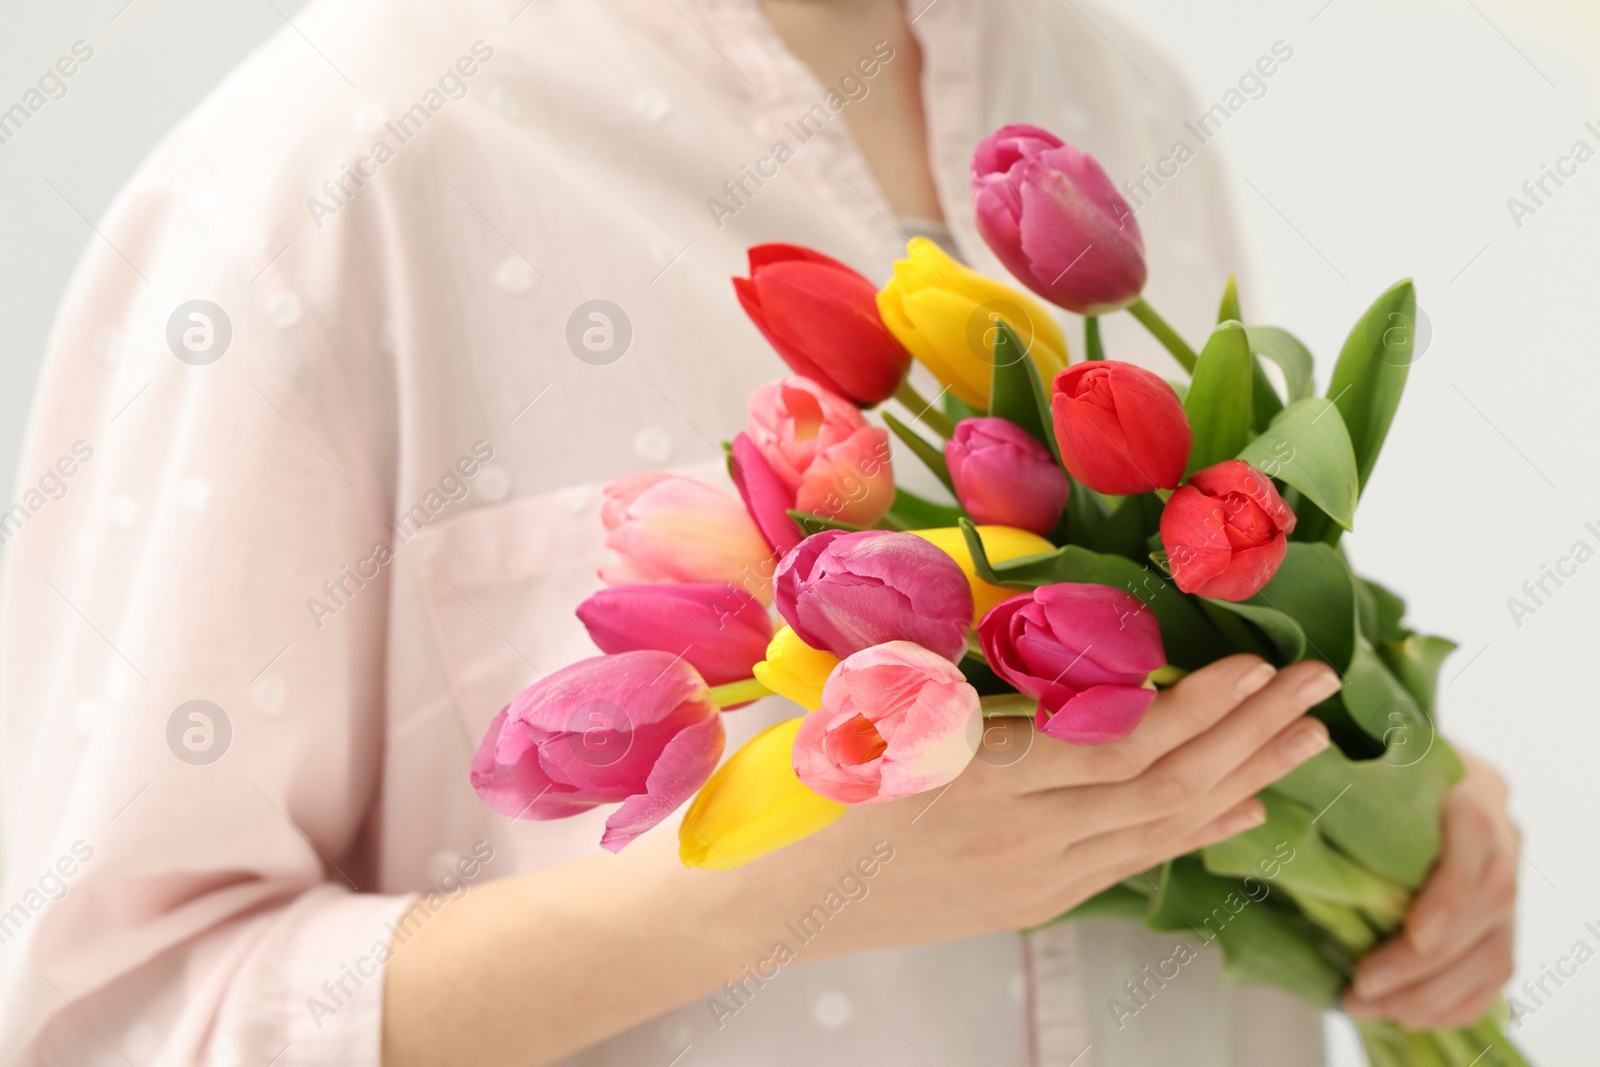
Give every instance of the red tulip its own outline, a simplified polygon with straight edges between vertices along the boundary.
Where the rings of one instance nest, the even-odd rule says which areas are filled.
[[[1181,402],[1171,386],[1155,374],[1131,364],[1114,361],[1090,361],[1073,365],[1055,375],[1051,405],[1055,434],[1064,464],[1076,480],[1101,493],[1129,496],[1162,488],[1175,488],[1181,483],[1191,452],[1192,432]]]
[[[877,288],[867,278],[840,262],[812,250],[789,244],[761,244],[748,249],[750,277],[732,279],[738,298],[750,318],[793,370],[866,407],[888,400],[903,379],[911,357],[885,327],[877,310]]]
[[[1280,496],[1270,478],[1245,461],[1234,458],[1190,475],[1189,483],[1174,493],[1165,506],[1160,523],[1160,534],[1175,582],[1183,592],[1232,601],[1243,601],[1253,596],[1271,580],[1287,553],[1287,536],[1295,528],[1296,516]]]
[[[1019,280],[1047,299],[1078,314],[1096,315],[1128,306],[1138,299],[1147,277],[1142,238],[1131,209],[1094,158],[1037,126],[1009,125],[984,138],[973,154],[970,190],[979,232],[996,255]]]
[[[1138,725],[1157,693],[1145,685],[1149,673],[1167,663],[1157,620],[1141,601],[1125,591],[1099,584],[1057,583],[1006,600],[985,614],[978,631],[986,660],[997,673],[1026,696],[1039,701],[1035,727],[1050,736],[1077,744],[1102,744],[1122,739]]]

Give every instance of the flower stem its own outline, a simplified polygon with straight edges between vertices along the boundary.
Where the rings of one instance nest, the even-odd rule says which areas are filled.
[[[753,700],[766,696],[773,695],[774,692],[753,678],[710,687],[711,700],[720,708]]]
[[[1128,312],[1144,326],[1178,361],[1187,372],[1193,373],[1198,358],[1196,353],[1153,307],[1142,296],[1128,308]]]
[[[1031,718],[1037,713],[1038,701],[1024,696],[1018,692],[981,696],[980,701],[983,718],[1002,717],[1026,717]]]
[[[1169,664],[1151,672],[1149,676],[1151,682],[1160,687],[1169,687],[1174,685],[1189,673],[1189,671]]]
[[[907,411],[940,436],[947,439],[953,435],[955,426],[944,413],[922,397],[911,385],[907,376],[896,389],[893,395]]]
[[[1084,322],[1086,361],[1097,361],[1104,360],[1105,356],[1102,343],[1098,316],[1086,316]]]

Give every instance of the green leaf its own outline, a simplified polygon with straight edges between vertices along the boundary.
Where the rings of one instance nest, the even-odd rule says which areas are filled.
[[[1230,274],[1226,284],[1224,293],[1220,303],[1217,319],[1217,323],[1221,324],[1231,321],[1243,322],[1237,290],[1236,277]]]
[[[935,529],[955,526],[964,513],[959,507],[928,500],[900,486],[896,486],[896,495],[888,513],[907,529]]]
[[[1281,328],[1270,326],[1247,327],[1248,339],[1252,352],[1277,364],[1283,374],[1287,389],[1287,399],[1289,403],[1311,396],[1314,388],[1313,373],[1313,357],[1307,348],[1292,335]]]
[[[983,410],[967,404],[958,397],[951,391],[945,390],[941,403],[945,413],[950,420],[957,423],[966,418],[978,417],[987,413]]]
[[[1361,600],[1361,628],[1363,635],[1376,645],[1386,642],[1402,640],[1411,634],[1403,625],[1405,606],[1403,599],[1378,583],[1362,579],[1358,583]]]
[[[1028,355],[1020,339],[1007,322],[997,318],[994,323],[995,333],[989,415],[1006,419],[1021,427],[1055,453],[1057,447],[1053,436],[1048,394],[1033,361]]]
[[[1121,589],[1142,600],[1158,619],[1169,663],[1192,671],[1232,652],[1194,602],[1149,568],[1124,557],[1097,553],[1076,545],[1065,546],[1054,552],[1021,557],[991,566],[975,529],[968,519],[961,522],[977,575],[991,584],[1024,590],[1061,582],[1097,583]]]
[[[883,410],[882,416],[889,429],[932,471],[953,495],[954,487],[947,465],[941,450],[929,442],[907,426],[891,413]]]
[[[1123,497],[1085,546],[1095,551],[1112,553],[1140,561],[1147,557],[1149,537],[1158,533],[1160,516],[1165,505],[1153,492]]]
[[[1252,390],[1251,355],[1245,331],[1236,321],[1216,327],[1199,356],[1184,403],[1193,430],[1193,444],[1188,469],[1190,473],[1235,457],[1249,441],[1252,416]]]
[[[1274,418],[1269,428],[1242,448],[1237,455],[1270,476],[1293,486],[1344,529],[1351,529],[1358,492],[1356,464],[1350,437],[1336,406],[1323,398],[1308,398],[1294,402]]]
[[[1294,619],[1275,608],[1248,602],[1233,602],[1205,597],[1208,605],[1231,613],[1254,623],[1271,642],[1277,654],[1277,660],[1280,665],[1295,662],[1305,657],[1308,645],[1304,631]]]
[[[1089,898],[1051,922],[1043,925],[1047,926],[1060,921],[1103,917],[1142,920],[1148,908],[1150,898],[1122,883],[1118,883]]]
[[[787,508],[787,513],[798,525],[802,533],[808,536],[826,530],[838,530],[848,532],[858,532],[868,528],[816,514]]]
[[[1353,444],[1360,487],[1365,487],[1390,427],[1402,395],[1411,360],[1416,309],[1414,285],[1408,278],[1389,289],[1376,301],[1357,324],[1346,341],[1333,373],[1328,394],[1339,407]]]
[[[1384,662],[1432,721],[1435,715],[1438,676],[1444,660],[1458,647],[1455,643],[1442,637],[1413,634],[1399,641],[1385,641],[1377,644],[1377,651]]]
[[[1207,598],[1207,603],[1250,620],[1267,634],[1287,663],[1309,656],[1322,660],[1341,673],[1349,667],[1356,645],[1357,619],[1356,593],[1352,575],[1345,560],[1328,545],[1289,543],[1284,560],[1272,580],[1248,601],[1232,602]]]

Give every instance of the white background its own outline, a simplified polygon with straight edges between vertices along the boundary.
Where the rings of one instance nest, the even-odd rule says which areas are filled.
[[[1534,215],[1515,225],[1505,201],[1582,138],[1600,147],[1583,122],[1600,119],[1600,4],[1577,0],[1120,0],[1126,15],[1183,61],[1202,107],[1215,102],[1276,39],[1290,43],[1296,55],[1206,150],[1224,153],[1248,236],[1255,289],[1244,294],[1247,317],[1290,327],[1314,349],[1326,373],[1351,322],[1393,280],[1413,276],[1432,332],[1349,545],[1361,570],[1407,592],[1414,626],[1454,637],[1462,648],[1445,667],[1441,714],[1452,737],[1505,769],[1525,833],[1518,985],[1567,953],[1600,917],[1600,860],[1595,849],[1600,716],[1591,680],[1600,666],[1600,558],[1586,565],[1518,627],[1506,602],[1581,539],[1600,551],[1600,356],[1595,319],[1600,287],[1600,158],[1589,163]],[[154,142],[244,55],[303,5],[295,0],[141,0],[46,4],[7,0],[0,37],[0,100],[11,103],[76,39],[92,43],[96,57],[0,153],[0,472],[12,471],[53,310],[100,213]],[[1592,1062],[1600,963],[1589,963],[1514,1034],[1544,1065]],[[1360,1063],[1344,1025],[1333,1024],[1336,1065]],[[1125,32],[1084,22],[1084,33]]]

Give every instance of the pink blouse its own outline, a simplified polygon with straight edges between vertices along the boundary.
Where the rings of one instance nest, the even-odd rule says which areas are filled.
[[[5,880],[0,902],[0,1058],[14,1064],[377,1065],[384,959],[442,898],[595,851],[604,811],[563,822],[511,824],[479,802],[468,784],[468,759],[492,714],[533,678],[595,651],[571,611],[598,584],[597,486],[631,470],[671,466],[721,478],[717,443],[738,430],[748,390],[785,369],[739,310],[728,282],[752,242],[807,243],[885,279],[905,240],[837,110],[874,88],[864,66],[821,84],[779,42],[752,0],[317,0],[235,72],[158,147],[101,222],[67,294],[50,347],[15,504],[2,514]],[[786,967],[783,978],[724,1026],[698,1001],[573,1058],[585,1065],[770,1063],[1054,1065],[1316,1063],[1317,1017],[1273,993],[1219,986],[1214,947],[1137,1001],[1123,986],[1173,955],[1175,939],[1101,921]],[[977,139],[1002,122],[1033,121],[1093,150],[1119,181],[1168,154],[1194,109],[1171,65],[1090,0],[914,0],[936,179],[957,248],[978,269],[1004,274],[974,233],[966,203],[966,162]],[[1238,252],[1213,148],[1204,148],[1146,199],[1153,301],[1197,335]],[[792,709],[774,699],[732,718],[730,747]],[[1114,353],[1159,364],[1155,349],[1122,321],[1107,332]]]

